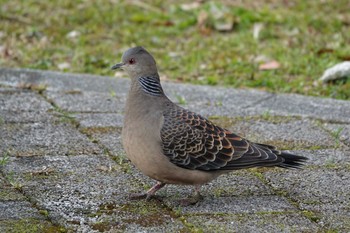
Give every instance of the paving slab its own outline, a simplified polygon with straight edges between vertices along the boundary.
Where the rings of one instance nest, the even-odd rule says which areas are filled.
[[[335,229],[340,230],[349,229],[350,217],[349,211],[350,195],[350,178],[349,169],[343,168],[332,169],[325,167],[324,168],[312,169],[306,169],[298,171],[280,171],[279,173],[268,171],[263,174],[274,188],[282,192],[287,192],[289,197],[299,204],[300,208],[311,211],[315,214],[315,218],[318,223],[324,227],[331,229]]]
[[[20,201],[22,202],[27,200],[25,196],[24,196],[17,190],[8,182],[7,182],[5,177],[1,174],[0,175],[0,202],[15,201]]]
[[[31,232],[39,232],[40,230],[47,229],[58,230],[59,228],[55,226],[37,209],[28,201],[27,197],[23,195],[20,191],[14,188],[11,184],[7,182],[5,177],[0,173],[0,232],[29,232],[28,228],[31,229]]]
[[[307,150],[290,150],[290,152],[296,154],[304,156],[308,158],[310,158],[309,159],[306,164],[307,166],[314,167],[316,166],[321,167],[347,167],[350,163],[350,150],[348,147],[336,148],[330,149]]]
[[[47,121],[50,117],[47,111],[51,111],[53,108],[43,97],[35,93],[28,90],[24,90],[19,88],[0,88],[0,123],[19,123],[38,122]]]
[[[171,203],[169,204],[175,208],[180,208],[182,214],[213,214],[217,213],[226,214],[243,214],[265,212],[278,212],[295,211],[296,209],[286,198],[275,195],[269,195],[267,196],[253,196],[225,197],[207,198],[203,200],[200,204],[186,207],[179,207],[178,202]]]
[[[332,135],[338,140],[349,146],[350,146],[350,125],[348,124],[340,124],[324,123],[323,126],[328,130],[329,130]]]
[[[8,111],[0,110],[0,125],[4,123],[35,123],[42,122],[42,123],[51,121],[53,120],[52,116],[49,112],[29,111]]]
[[[117,113],[86,113],[84,114],[74,114],[75,120],[79,122],[79,126],[84,129],[85,128],[108,128],[112,127],[121,129],[123,125],[123,122],[124,118],[123,114]]]
[[[254,119],[242,120],[235,123],[230,127],[227,128],[252,141],[268,144],[271,144],[283,149],[310,148],[310,147],[317,148],[332,148],[338,146],[335,139],[331,135],[321,128],[317,126],[316,122],[305,118],[300,120],[291,118],[289,119],[277,119],[274,121],[272,117],[272,121],[266,120],[260,120]]]
[[[0,88],[0,110],[3,111],[5,110],[10,111],[40,111],[42,112],[47,111],[53,107],[39,95],[33,92],[17,88]]]
[[[111,155],[116,156],[125,156],[125,152],[122,146],[122,141],[121,134],[120,130],[116,130],[110,131],[109,132],[96,130],[94,131],[86,131],[93,139],[97,141],[105,148],[107,148]]]
[[[39,123],[26,124],[4,124],[0,125],[0,144],[0,155],[8,151],[14,156],[64,155],[75,155],[85,153],[95,154],[100,152],[100,148],[89,140],[86,135],[81,134],[78,130],[74,129],[70,123],[52,123],[54,122],[45,123],[37,122]]]
[[[274,94],[256,90],[243,90],[219,87],[214,89],[208,86],[198,86],[186,84],[163,83],[164,90],[171,100],[185,108],[205,116],[225,116],[232,117],[254,115],[260,115],[264,112],[258,112],[252,107],[264,100],[272,97]]]
[[[320,229],[316,224],[303,216],[292,212],[286,213],[281,212],[267,213],[263,213],[256,214],[250,214],[229,215],[225,214],[201,215],[188,215],[187,221],[198,229],[200,229],[206,232],[245,232],[249,233],[262,232],[274,232],[278,233],[283,232],[318,232]]]
[[[0,68],[0,78],[1,76],[0,84],[13,87],[27,86],[30,84],[35,86],[39,86],[46,87],[46,90],[50,91],[61,92],[75,92],[84,91],[108,93],[112,91],[118,93],[127,93],[129,83],[129,79],[123,79],[112,77],[100,76],[84,74],[79,74],[65,73],[50,71],[46,71],[27,69],[16,69]]]
[[[60,92],[47,92],[47,97],[50,101],[54,102],[56,106],[65,111],[70,112],[85,112],[94,113],[105,112],[109,113],[118,112],[122,112],[124,107],[125,100],[126,99],[118,96],[113,96],[109,93],[89,92],[70,93]]]
[[[237,171],[227,174],[222,175],[217,179],[201,187],[201,194],[207,199],[247,196],[247,197],[254,196],[259,196],[274,195],[273,191],[255,176],[249,172],[243,170],[241,171]],[[159,196],[164,199],[168,199],[173,202],[172,204],[176,205],[179,203],[177,201],[187,197],[192,194],[194,190],[194,186],[168,185],[166,187],[159,191]],[[149,180],[144,179],[143,182],[153,184],[153,182]]]
[[[350,102],[342,100],[336,100],[328,98],[320,98],[308,96],[304,96],[295,94],[280,94],[259,103],[256,107],[262,111],[268,111],[277,115],[294,115],[307,117],[311,117],[316,119],[320,119],[335,122],[341,122],[350,123]]]

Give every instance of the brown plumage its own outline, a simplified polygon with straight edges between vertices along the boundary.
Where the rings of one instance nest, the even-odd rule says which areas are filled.
[[[122,68],[127,71],[132,81],[126,105],[124,125],[122,134],[123,138],[123,146],[130,161],[146,175],[159,181],[146,194],[137,196],[150,198],[155,192],[168,183],[179,184],[189,184],[196,185],[196,193],[199,198],[199,185],[209,182],[224,173],[234,170],[253,167],[264,167],[277,166],[285,168],[299,168],[307,158],[278,150],[273,146],[251,142],[231,132],[216,125],[200,115],[185,109],[175,104],[166,97],[161,86],[155,61],[153,57],[142,47],[136,47],[128,50],[123,54],[122,63],[117,64],[111,69]]]
[[[181,167],[188,169],[196,169],[205,171],[228,170],[235,170],[244,168],[264,166],[278,166],[288,168],[298,168],[306,158],[279,151],[273,146],[249,142],[249,141],[233,133],[214,124],[205,118],[197,114],[177,106],[171,108],[167,108],[164,112],[164,123],[161,131],[162,147],[165,155],[169,158],[171,162]]]

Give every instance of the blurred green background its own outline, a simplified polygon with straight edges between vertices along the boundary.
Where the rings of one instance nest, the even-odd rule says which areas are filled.
[[[0,0],[0,67],[25,67],[29,68],[106,75],[114,75],[108,68],[120,60],[122,52],[135,45],[142,45],[155,56],[162,79],[175,81],[214,85],[223,85],[244,88],[256,88],[276,92],[286,92],[345,99],[350,99],[350,79],[344,79],[325,85],[318,81],[324,70],[340,62],[350,59],[350,0],[288,1],[267,0],[255,1],[158,1],[78,0],[74,1],[68,0],[51,1],[43,0]]]

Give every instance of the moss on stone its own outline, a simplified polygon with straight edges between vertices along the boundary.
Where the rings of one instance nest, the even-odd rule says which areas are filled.
[[[2,230],[2,232],[12,233],[34,233],[38,232],[43,233],[63,233],[68,231],[63,227],[57,226],[56,226],[51,223],[47,221],[42,221],[35,219],[27,218],[29,219],[11,220],[0,221],[0,230]]]
[[[85,128],[81,129],[81,132],[89,136],[92,136],[94,134],[104,134],[114,132],[121,132],[121,128],[119,127],[115,127],[112,126],[108,127],[93,127]]]

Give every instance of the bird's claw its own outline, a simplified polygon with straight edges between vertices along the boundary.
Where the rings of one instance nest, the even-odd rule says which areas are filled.
[[[129,194],[129,199],[134,200],[138,200],[145,199],[149,198],[147,194],[148,193],[131,193],[133,194]]]
[[[198,193],[190,197],[183,199],[182,198],[179,202],[180,206],[185,207],[192,205],[195,205],[196,204],[203,199],[203,196]]]
[[[153,199],[160,201],[161,199],[161,198],[155,195],[153,195],[146,193],[132,193],[134,194],[130,194],[129,197],[130,200],[140,200],[145,199],[143,200],[149,201]]]

